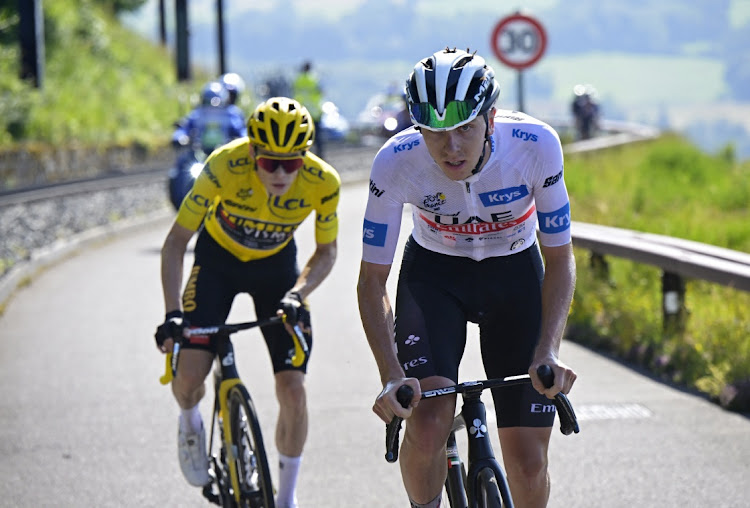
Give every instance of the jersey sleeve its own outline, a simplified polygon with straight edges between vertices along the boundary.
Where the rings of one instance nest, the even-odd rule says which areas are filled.
[[[362,261],[379,264],[392,264],[399,236],[403,209],[405,200],[394,175],[393,162],[387,151],[381,150],[374,160],[370,176],[369,191],[363,225],[363,244]]]
[[[176,222],[180,225],[190,230],[197,231],[201,224],[214,197],[219,193],[220,183],[211,168],[211,165],[216,159],[212,156],[207,159],[201,172],[197,178],[192,188],[184,200],[178,211]]]
[[[338,229],[338,218],[337,211],[340,194],[340,177],[331,167],[326,176],[327,189],[320,197],[316,209],[315,235],[316,243],[323,244],[332,242],[337,239]]]
[[[565,245],[571,241],[571,219],[569,198],[564,179],[564,165],[562,148],[557,134],[551,127],[546,126],[540,138],[540,144],[539,157],[533,183],[536,208],[539,230],[539,240],[542,245],[552,247]]]

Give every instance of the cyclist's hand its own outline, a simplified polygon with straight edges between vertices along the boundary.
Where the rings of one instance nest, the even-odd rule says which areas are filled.
[[[286,317],[285,323],[290,327],[299,323],[301,330],[306,331],[305,315],[308,311],[303,303],[301,295],[298,292],[289,290],[282,299],[279,305],[279,310],[277,311],[277,315]]]
[[[561,392],[565,394],[569,393],[577,377],[576,373],[566,365],[555,358],[548,358],[541,360],[532,362],[528,372],[531,378],[533,387],[541,394],[544,395],[550,399],[554,399],[555,395]],[[554,378],[554,384],[549,388],[545,387],[537,372],[538,367],[542,365],[547,365],[551,368]]]
[[[158,326],[154,335],[157,347],[162,353],[167,353],[172,351],[176,338],[181,336],[184,329],[189,324],[184,319],[181,311],[171,311],[166,314],[164,323]]]
[[[412,409],[417,406],[421,397],[421,390],[419,382],[416,378],[401,378],[388,381],[378,396],[372,409],[384,422],[390,423],[394,416],[402,418],[407,418],[411,416]],[[409,385],[412,389],[414,393],[411,402],[405,409],[397,399],[396,395],[398,388],[405,384]]]

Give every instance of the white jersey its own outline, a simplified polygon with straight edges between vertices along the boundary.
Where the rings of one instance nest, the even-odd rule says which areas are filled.
[[[374,160],[370,177],[370,189],[363,227],[363,261],[381,264],[392,264],[395,253],[404,203],[411,204],[414,226],[411,234],[419,245],[435,252],[481,260],[489,257],[511,255],[534,245],[539,224],[539,242],[545,246],[562,246],[571,241],[569,200],[563,177],[563,155],[558,135],[550,126],[523,113],[498,109],[495,118],[495,125],[490,151],[485,155],[488,161],[479,173],[461,181],[450,180],[431,157],[420,132],[411,127],[392,137],[380,150]]]

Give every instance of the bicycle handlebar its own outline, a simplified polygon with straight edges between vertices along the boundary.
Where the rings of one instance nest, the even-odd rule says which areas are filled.
[[[183,328],[182,335],[185,338],[195,335],[229,335],[244,330],[271,325],[285,323],[286,321],[286,314],[282,317],[276,316],[251,322],[218,325],[206,327],[194,328]],[[303,364],[309,352],[309,348],[303,333],[298,324],[294,324],[293,328],[294,332],[292,336],[294,343],[294,353],[291,359],[292,366],[297,367]],[[174,345],[173,352],[165,354],[165,371],[159,380],[161,384],[166,385],[172,381],[176,367],[173,363],[174,354],[179,351],[180,341],[177,341]]]
[[[522,383],[531,383],[529,375],[520,375],[501,379],[467,382],[456,385],[423,392],[421,399],[440,396],[455,393],[461,393],[473,390],[482,390],[497,387],[510,386]],[[555,395],[554,402],[559,417],[561,434],[568,435],[572,433],[579,433],[580,430],[574,410],[567,396],[560,392]],[[395,415],[391,422],[386,425],[386,450],[385,459],[390,463],[396,462],[398,458],[399,436],[403,419]],[[414,394],[413,389],[407,385],[401,385],[396,392],[396,397],[398,401],[404,408],[408,407]],[[554,385],[554,373],[548,365],[542,365],[536,370],[546,389]]]

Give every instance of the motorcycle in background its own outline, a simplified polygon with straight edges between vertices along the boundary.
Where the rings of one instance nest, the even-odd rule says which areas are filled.
[[[184,144],[179,143],[175,144],[178,151],[175,164],[168,172],[168,193],[170,201],[176,211],[178,210],[183,200],[192,187],[195,180],[202,171],[205,160],[207,156],[201,147],[196,146],[188,140],[183,140]]]
[[[176,164],[168,172],[168,191],[170,202],[177,211],[180,207],[182,202],[200,173],[209,154],[218,147],[236,138],[246,136],[247,132],[244,116],[239,107],[229,102],[229,93],[222,83],[210,82],[204,88],[201,94],[201,104],[187,116],[174,124],[175,130],[172,137],[172,146],[177,149]]]

